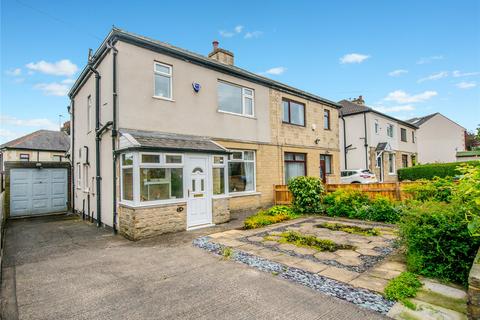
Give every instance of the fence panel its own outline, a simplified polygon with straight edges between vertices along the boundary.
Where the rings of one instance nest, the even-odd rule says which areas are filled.
[[[358,190],[367,194],[370,198],[374,198],[378,196],[388,197],[392,200],[403,200],[408,198],[411,196],[403,191],[403,187],[410,184],[417,183],[419,182],[395,182],[391,183],[383,183],[361,184],[329,184],[325,185],[327,192],[333,192],[339,189],[343,189]],[[291,204],[292,196],[286,185],[274,185],[275,204]]]

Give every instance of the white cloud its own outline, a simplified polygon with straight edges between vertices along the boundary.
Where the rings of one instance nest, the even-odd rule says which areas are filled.
[[[458,70],[456,70],[452,72],[453,77],[462,77],[473,76],[480,75],[480,72],[462,72]]]
[[[461,83],[457,83],[456,86],[460,89],[468,89],[476,87],[478,85],[474,82],[459,82]]]
[[[378,107],[374,107],[377,111],[385,113],[391,113],[407,111],[411,111],[415,110],[415,107],[412,105],[404,105],[400,106],[396,106],[386,107],[382,106]]]
[[[250,32],[246,32],[244,36],[245,39],[249,39],[258,38],[264,33],[261,31],[254,31]]]
[[[20,76],[22,72],[23,71],[19,68],[14,68],[16,69],[9,70],[8,69],[5,73],[10,76],[15,76],[13,77]]]
[[[220,29],[219,33],[222,37],[226,38],[230,38],[234,36],[235,34],[235,33],[227,31],[221,30]]]
[[[399,69],[392,71],[387,74],[392,77],[397,77],[402,75],[408,73],[408,70],[402,69]]]
[[[241,33],[244,27],[245,26],[239,25],[237,25],[234,29],[236,33]]]
[[[361,63],[367,59],[370,58],[370,55],[367,55],[355,53],[350,53],[352,54],[347,54],[340,58],[340,62],[341,64],[356,63]]]
[[[50,96],[66,96],[69,90],[69,85],[60,83],[54,82],[50,83],[40,83],[35,85],[34,88],[41,90],[42,90],[45,95]]]
[[[45,74],[61,76],[72,76],[78,71],[78,67],[69,60],[66,59],[51,63],[43,60],[36,63],[31,62],[25,66],[32,71],[37,71]]]
[[[418,64],[425,64],[430,63],[436,60],[440,60],[444,59],[444,57],[440,55],[435,56],[425,57],[424,57],[418,60],[417,63]]]
[[[425,81],[434,80],[438,80],[443,78],[448,77],[448,73],[447,71],[443,71],[441,72],[435,73],[423,78],[420,79],[416,82],[420,83]]]
[[[439,94],[435,91],[426,91],[422,93],[411,95],[401,90],[395,90],[397,91],[390,92],[384,99],[384,100],[389,101],[393,101],[401,104],[406,103],[413,103],[425,101]]]
[[[41,128],[51,130],[58,130],[58,124],[56,124],[52,121],[48,119],[44,118],[22,119],[5,115],[0,115],[0,122],[3,126],[8,125],[18,127],[30,127]]]
[[[284,73],[287,69],[287,68],[280,66],[281,67],[277,67],[271,68],[269,69],[264,72],[259,73],[261,74],[276,75],[280,75]]]
[[[2,128],[0,128],[0,143],[1,143],[15,139],[23,135],[23,134],[6,129]]]
[[[66,84],[72,84],[76,81],[73,79],[65,79],[61,81],[61,83]]]

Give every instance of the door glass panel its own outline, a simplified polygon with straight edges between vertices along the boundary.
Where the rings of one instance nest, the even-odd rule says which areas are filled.
[[[204,191],[204,179],[201,179],[201,191]]]
[[[195,189],[195,179],[192,179],[192,187],[191,187],[193,192],[197,191]]]

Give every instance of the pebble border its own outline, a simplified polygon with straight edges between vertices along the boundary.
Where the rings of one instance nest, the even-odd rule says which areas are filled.
[[[386,315],[396,302],[385,299],[382,295],[365,289],[357,288],[347,284],[316,274],[300,269],[286,266],[233,248],[229,259],[254,267],[259,270],[274,274],[287,280],[301,284],[322,293],[347,301],[364,308]],[[217,255],[222,255],[223,249],[227,247],[213,242],[209,236],[205,236],[193,240],[193,245],[200,248]]]

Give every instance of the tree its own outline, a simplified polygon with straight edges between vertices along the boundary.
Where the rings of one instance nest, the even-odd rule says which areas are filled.
[[[479,127],[476,128],[476,132],[470,131],[471,132],[467,131],[465,134],[465,144],[466,150],[474,150],[480,147],[480,124]]]

